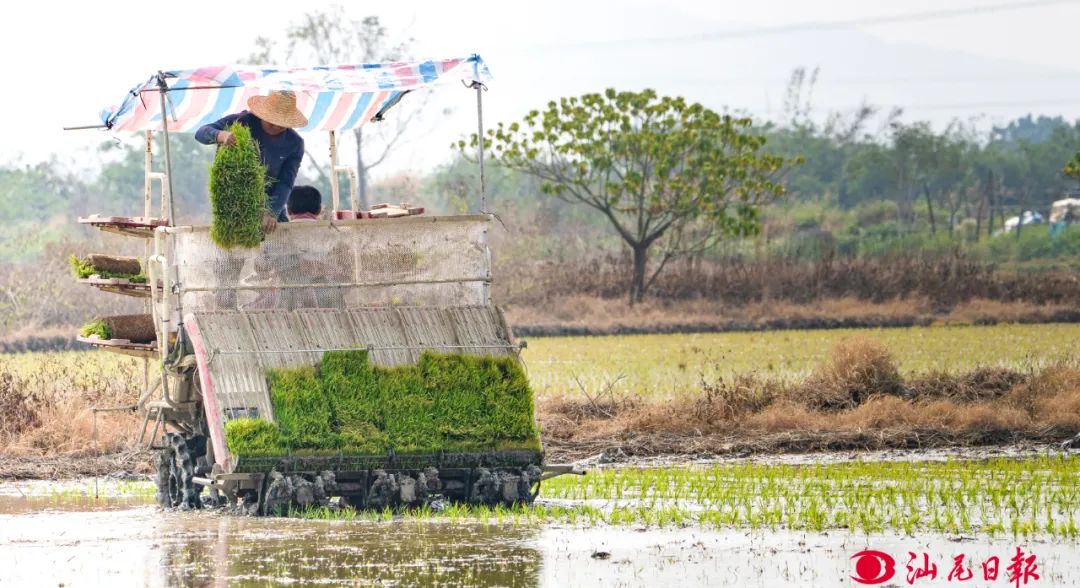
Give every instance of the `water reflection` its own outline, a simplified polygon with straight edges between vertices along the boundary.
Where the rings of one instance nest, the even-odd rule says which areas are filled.
[[[460,525],[407,522],[383,523],[309,521],[282,519],[259,519],[196,515],[166,515],[160,530],[166,537],[158,554],[148,554],[153,561],[146,567],[156,567],[164,571],[163,584],[174,586],[201,586],[235,584],[313,583],[355,585],[405,585],[460,584],[502,586],[536,586],[539,581],[541,553],[530,545],[538,531],[482,525]]]
[[[406,522],[307,521],[294,519],[260,519],[213,513],[164,513],[149,505],[135,509],[62,512],[50,510],[18,515],[0,514],[0,586],[66,585],[151,586],[208,586],[300,584],[416,586],[438,584],[498,586],[534,586],[539,583],[542,555],[535,545],[536,529],[518,529],[501,526]]]
[[[1018,547],[1037,555],[1044,586],[1074,585],[1080,577],[1080,565],[1074,542],[979,537],[963,540],[932,534],[913,537],[889,534],[856,535],[837,530],[821,533],[731,529],[604,527],[586,528],[551,525],[523,528],[475,523],[323,521],[242,517],[209,512],[164,513],[151,506],[117,509],[117,504],[103,504],[99,510],[14,510],[9,499],[0,509],[0,586],[194,586],[335,585],[602,586],[612,585],[645,586],[851,586],[852,555],[862,549],[880,550],[902,559],[910,552],[928,553],[945,574],[957,553],[978,562],[995,555],[1005,562]]]
[[[151,499],[133,496],[121,497],[105,497],[95,498],[91,495],[71,494],[57,494],[53,495],[31,495],[27,496],[11,495],[0,495],[0,515],[15,515],[45,512],[70,512],[74,511],[87,512],[126,510],[147,504]]]

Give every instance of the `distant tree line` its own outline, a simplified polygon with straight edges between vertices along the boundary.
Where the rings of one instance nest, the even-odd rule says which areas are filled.
[[[800,118],[783,125],[772,124],[765,130],[771,149],[782,155],[798,154],[804,156],[805,164],[791,171],[787,178],[791,199],[826,199],[845,210],[880,201],[894,203],[899,231],[913,230],[917,223],[916,208],[921,208],[920,230],[952,233],[965,218],[976,222],[976,235],[988,235],[1001,228],[1005,218],[1029,209],[1045,213],[1051,203],[1077,187],[1077,181],[1062,172],[1080,145],[1080,122],[1066,122],[1062,117],[1026,116],[982,133],[958,120],[937,131],[927,122],[907,123],[892,115],[879,133],[867,132],[864,128],[874,110],[868,108],[847,119],[835,117],[822,124]]]
[[[1060,117],[1026,116],[982,134],[958,122],[936,131],[926,122],[891,121],[883,132],[872,133],[863,129],[866,119],[760,125],[767,138],[764,150],[787,158],[803,156],[803,163],[790,169],[785,177],[789,202],[825,198],[844,210],[879,201],[894,203],[902,221],[912,223],[917,204],[931,204],[937,216],[980,220],[983,234],[991,222],[999,228],[1004,214],[1013,215],[1021,208],[1045,211],[1049,204],[1080,185],[1061,171],[1080,146],[1080,121],[1069,122]],[[74,176],[54,158],[40,163],[0,165],[0,215],[5,219],[3,236],[9,237],[32,221],[37,228],[54,217],[91,213],[136,213],[141,205],[143,178],[142,141],[111,141],[103,142],[98,154],[103,163],[96,177]],[[180,213],[191,219],[204,218],[208,209],[206,173],[214,152],[183,135],[173,135],[174,184]],[[447,209],[464,208],[478,185],[471,165],[454,160],[415,182]],[[493,192],[497,200],[547,209],[559,207],[559,201],[536,203],[540,183],[508,173]],[[303,180],[322,184],[318,175]],[[948,232],[948,223],[932,229]]]

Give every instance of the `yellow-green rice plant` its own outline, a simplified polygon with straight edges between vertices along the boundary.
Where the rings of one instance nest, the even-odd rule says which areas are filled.
[[[98,336],[99,338],[107,340],[112,338],[111,330],[106,322],[98,318],[83,325],[80,330],[80,335],[84,337]]]

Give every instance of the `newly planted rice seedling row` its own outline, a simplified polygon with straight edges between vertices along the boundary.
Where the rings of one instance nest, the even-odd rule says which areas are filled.
[[[1077,538],[1080,513],[1080,457],[1056,456],[1022,460],[998,459],[984,461],[906,462],[866,462],[804,466],[782,465],[730,465],[709,467],[603,470],[583,478],[557,478],[545,484],[542,496],[549,499],[604,501],[607,518],[624,518],[627,510],[648,512],[634,521],[648,523],[666,509],[683,511],[686,519],[705,526],[762,527],[820,531],[834,527],[869,533],[881,531],[1008,534]]]
[[[860,533],[897,532],[912,535],[919,533],[971,534],[1048,537],[1075,540],[1080,536],[1080,457],[1059,456],[1017,460],[921,462],[859,462],[825,465],[730,465],[701,467],[633,468],[595,471],[584,477],[565,476],[544,482],[539,502],[531,506],[491,507],[454,504],[436,513],[427,507],[398,514],[388,510],[357,513],[349,509],[322,509],[293,513],[307,518],[340,519],[472,522],[505,525],[532,525],[553,523],[584,526],[618,525],[820,531],[839,529]]]

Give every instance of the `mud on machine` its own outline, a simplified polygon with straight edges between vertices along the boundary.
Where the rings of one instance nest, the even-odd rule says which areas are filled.
[[[106,292],[142,298],[154,329],[153,340],[80,338],[101,349],[146,358],[145,389],[133,407],[142,418],[141,439],[158,452],[157,499],[163,507],[196,508],[206,499],[263,513],[285,506],[322,504],[335,495],[358,508],[412,505],[437,498],[487,504],[532,502],[544,478],[581,471],[572,465],[544,465],[543,449],[360,455],[328,452],[254,457],[231,455],[225,436],[226,422],[240,418],[275,420],[266,370],[318,364],[329,351],[366,350],[372,363],[382,366],[415,365],[424,351],[517,357],[521,349],[501,311],[490,299],[491,265],[487,236],[492,216],[486,212],[482,140],[479,147],[481,204],[476,214],[434,217],[407,205],[359,211],[356,169],[338,164],[336,132],[379,120],[408,93],[459,81],[476,94],[479,134],[483,138],[482,95],[490,75],[479,55],[465,58],[406,63],[283,69],[219,67],[157,72],[130,91],[121,105],[103,112],[101,125],[82,127],[146,133],[143,216],[88,216],[78,222],[145,241],[145,282],[90,276],[84,282]],[[280,89],[293,90],[310,123],[298,131],[330,133],[331,220],[282,224],[257,248],[221,250],[210,240],[208,226],[176,226],[169,133],[186,132],[243,108],[248,97]],[[163,171],[154,171],[154,139],[162,140]],[[347,179],[349,203],[344,209],[337,179]]]

